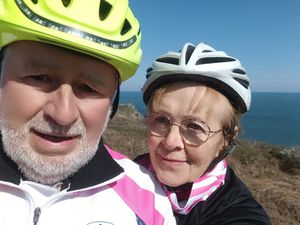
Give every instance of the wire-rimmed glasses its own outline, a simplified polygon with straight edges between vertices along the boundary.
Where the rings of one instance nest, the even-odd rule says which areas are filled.
[[[208,125],[203,121],[190,118],[184,120],[179,122],[173,122],[169,116],[163,113],[157,112],[153,112],[148,115],[147,120],[148,127],[151,134],[155,136],[161,137],[165,137],[169,132],[172,126],[174,125],[179,127],[179,131],[185,143],[189,145],[198,146],[206,142],[209,138],[211,133],[212,135],[224,130],[222,129],[217,130],[213,132]]]

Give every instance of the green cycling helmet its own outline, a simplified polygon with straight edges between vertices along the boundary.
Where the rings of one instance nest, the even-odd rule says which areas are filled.
[[[0,48],[17,41],[23,40],[27,40],[43,42],[63,47],[87,54],[105,61],[115,67],[119,72],[121,81],[128,79],[135,73],[141,61],[142,53],[140,46],[141,36],[139,22],[134,16],[128,5],[128,0],[26,0],[0,0]]]

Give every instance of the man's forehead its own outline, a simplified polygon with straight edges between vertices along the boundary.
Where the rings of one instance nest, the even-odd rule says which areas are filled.
[[[99,58],[95,58],[95,57],[85,53],[71,49],[67,46],[60,46],[44,42],[34,41],[30,41],[24,40],[26,41],[20,41],[14,42],[5,47],[13,50],[18,52],[20,51],[24,51],[30,53],[28,54],[33,54],[36,52],[43,55],[47,55],[49,50],[50,51],[55,53],[56,52],[62,52],[66,54],[78,56],[78,57],[89,58],[97,61],[100,62],[106,63],[110,65],[108,62],[107,63],[103,57],[103,59]],[[25,50],[29,50],[30,51],[25,51]]]
[[[68,70],[68,72],[78,78],[84,79],[94,83],[102,84],[107,78],[107,76],[113,76],[117,83],[119,78],[117,70],[113,66],[102,60],[80,53],[67,49],[61,47],[53,46],[48,44],[30,41],[21,41],[14,43],[7,46],[8,54],[7,60],[9,60],[9,63],[15,63],[20,62],[22,66],[25,70],[37,70],[61,73],[64,70]],[[67,59],[68,55],[70,57]]]

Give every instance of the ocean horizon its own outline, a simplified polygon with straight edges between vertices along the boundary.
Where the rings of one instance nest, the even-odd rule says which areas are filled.
[[[261,142],[290,147],[300,147],[300,93],[278,92],[253,92],[250,111],[243,116],[241,120],[241,128],[239,136],[239,139],[245,139],[253,141]],[[120,104],[133,104],[138,112],[145,116],[147,113],[147,109],[142,100],[141,92],[137,91],[121,91],[120,98]]]

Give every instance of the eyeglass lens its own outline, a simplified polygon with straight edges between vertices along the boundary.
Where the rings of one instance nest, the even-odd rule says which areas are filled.
[[[192,119],[188,119],[184,120],[180,123],[173,123],[172,121],[167,115],[159,113],[151,113],[148,118],[148,125],[150,130],[153,135],[158,136],[166,136],[169,132],[173,124],[179,127],[179,130],[182,137],[186,143],[193,145],[199,145],[207,140],[209,135],[209,127],[203,122]]]

